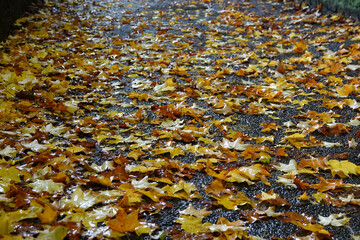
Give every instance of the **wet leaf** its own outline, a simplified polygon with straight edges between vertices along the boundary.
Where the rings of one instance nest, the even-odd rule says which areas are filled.
[[[11,217],[5,212],[2,210],[1,209],[0,216],[0,234],[3,235],[10,234],[13,230],[13,226]]]
[[[343,187],[343,183],[341,179],[325,179],[321,177],[319,177],[320,183],[316,184],[313,184],[308,187],[310,187],[319,190],[320,192],[324,192],[330,190],[335,190],[336,188]]]
[[[20,172],[17,168],[13,167],[8,167],[10,168],[0,168],[0,178],[2,178],[4,180],[12,181],[16,182],[20,182]]]
[[[355,175],[360,173],[360,167],[351,162],[350,162],[347,160],[343,161],[333,160],[329,160],[329,162],[328,163],[333,176],[337,175],[342,178],[349,177],[349,174],[353,174]]]
[[[251,200],[243,193],[241,192],[239,192],[235,195],[224,194],[219,197],[216,197],[214,196],[215,199],[217,199],[218,203],[223,206],[227,209],[233,210],[237,210],[238,208],[238,206],[242,206],[248,204],[252,206],[253,204]]]
[[[140,226],[140,224],[138,218],[138,214],[139,210],[136,210],[128,214],[126,213],[124,209],[120,208],[116,214],[116,218],[108,221],[107,224],[112,230],[122,233],[135,231],[136,228]]]
[[[27,185],[32,188],[34,192],[47,192],[51,194],[54,193],[63,191],[64,184],[62,183],[57,183],[50,179],[51,180],[37,180],[34,182]]]
[[[332,214],[327,217],[324,217],[319,215],[319,223],[323,225],[331,225],[337,227],[346,225],[350,220],[351,219],[345,216],[347,215],[343,214]]]
[[[7,145],[4,149],[0,150],[0,155],[10,157],[15,157],[17,153],[17,150],[8,145],[8,147]]]
[[[287,200],[282,198],[271,190],[268,192],[262,192],[256,195],[259,199],[260,202],[264,202],[270,205],[277,206],[286,206],[284,205],[290,206],[290,205],[287,201]]]
[[[179,212],[181,214],[185,215],[189,215],[194,216],[198,218],[202,218],[207,216],[213,212],[211,211],[207,211],[206,209],[202,209],[198,210],[193,207],[194,206],[190,204],[186,209]]]
[[[199,218],[194,216],[180,215],[178,219],[175,221],[181,224],[181,228],[185,231],[191,233],[199,234],[200,233],[205,232],[208,230],[208,226],[212,224],[208,223],[204,224],[202,222],[202,218]]]
[[[35,140],[29,143],[22,143],[22,145],[26,148],[28,148],[32,150],[33,151],[38,152],[44,150],[45,150],[49,147],[48,146],[41,144],[39,144],[38,140]]]
[[[68,230],[69,229],[63,226],[59,226],[51,230],[49,230],[41,231],[39,234],[36,238],[38,240],[53,239],[57,239],[61,240],[65,238],[67,234]]]
[[[42,223],[46,223],[45,224],[53,222],[56,218],[58,214],[59,213],[50,206],[51,205],[46,204],[45,207],[44,212],[40,214],[40,213],[37,214]]]
[[[329,168],[328,161],[328,159],[324,157],[315,158],[313,157],[309,159],[304,159],[299,162],[298,167],[300,168],[309,167],[313,169],[314,170],[318,171],[319,169],[326,170]]]
[[[282,238],[307,239],[342,238],[347,228],[356,230],[356,221],[343,214],[356,212],[360,202],[359,167],[357,163],[360,133],[360,121],[358,97],[360,59],[359,28],[355,21],[339,14],[325,15],[320,9],[290,1],[273,0],[265,1],[171,0],[157,1],[89,1],[79,0],[61,1],[47,0],[45,4],[37,6],[16,22],[16,28],[0,46],[0,204],[0,235],[5,239],[129,239],[133,238],[176,239],[231,239]],[[278,227],[264,233],[262,225]]]

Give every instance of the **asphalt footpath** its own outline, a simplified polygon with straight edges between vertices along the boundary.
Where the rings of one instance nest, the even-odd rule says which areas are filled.
[[[30,204],[15,197],[21,192],[41,210],[37,215],[31,213],[17,221],[8,217],[15,227],[9,234],[40,239],[54,229],[75,229],[68,239],[360,239],[360,169],[359,143],[360,130],[358,77],[360,69],[360,31],[352,20],[336,15],[323,16],[316,9],[298,8],[279,0],[196,0],[141,0],[49,1],[41,13],[30,17],[12,39],[3,44],[1,66],[4,78],[15,72],[31,77],[21,79],[19,90],[3,81],[4,88],[15,93],[0,91],[9,106],[18,106],[9,117],[15,119],[3,128],[0,136],[7,140],[9,146],[0,145],[3,166],[11,166],[16,173],[25,168],[22,179],[16,179],[16,187],[6,188],[1,199],[1,214],[8,216],[29,211]],[[3,3],[2,37],[12,30],[10,22],[28,11],[29,3],[21,0]],[[142,228],[118,228],[122,219],[133,218],[136,226],[141,223]],[[38,185],[39,181],[59,186],[54,191]],[[44,218],[52,208],[57,210],[49,220]],[[27,132],[19,135],[17,128]],[[11,202],[18,199],[17,205]]]

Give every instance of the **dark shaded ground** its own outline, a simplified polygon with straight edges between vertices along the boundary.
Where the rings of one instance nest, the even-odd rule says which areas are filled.
[[[28,11],[34,11],[34,9],[35,5],[39,5],[38,6],[42,4],[42,0],[13,0],[11,1],[3,0],[1,1],[0,2],[0,41],[5,39],[11,31],[13,28],[13,23],[14,23],[16,19],[20,18],[21,16],[25,16],[25,12]],[[32,9],[29,7],[32,6]]]
[[[338,12],[343,14],[347,16],[351,16],[358,20],[360,19],[360,1],[358,0],[339,0],[335,1],[327,0],[306,0],[307,3],[314,7],[315,7],[320,4],[323,6],[323,11],[326,12]]]

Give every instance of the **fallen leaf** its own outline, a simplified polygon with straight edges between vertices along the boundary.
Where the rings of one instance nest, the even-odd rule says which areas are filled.
[[[349,176],[349,174],[353,174],[355,175],[360,173],[360,167],[351,162],[350,162],[347,160],[343,161],[333,160],[329,160],[328,164],[332,173],[333,176],[337,175],[342,178],[350,177]]]
[[[140,226],[140,224],[138,218],[139,209],[136,210],[131,212],[132,213],[127,214],[124,209],[120,208],[117,213],[115,219],[113,219],[109,220],[106,224],[113,230],[121,233],[132,232],[136,230],[136,228]]]
[[[49,230],[40,231],[39,235],[35,238],[38,240],[43,240],[54,239],[61,240],[65,238],[67,236],[68,228],[67,228],[63,226],[57,226],[56,228]]]
[[[27,185],[33,189],[33,191],[40,193],[43,192],[47,192],[51,194],[59,192],[63,192],[64,184],[55,182],[51,179],[49,180],[37,180],[34,182]]]
[[[192,204],[190,204],[186,209],[179,212],[181,214],[185,215],[189,215],[194,216],[198,218],[202,218],[207,216],[213,212],[211,211],[207,211],[206,209],[202,209],[198,210],[194,208]]]
[[[208,226],[212,224],[208,223],[203,224],[202,222],[202,218],[199,218],[194,216],[180,215],[178,219],[175,221],[181,224],[181,228],[185,231],[191,233],[199,234],[200,233],[205,232],[208,230]]]
[[[346,217],[346,214],[339,213],[341,214],[332,214],[327,217],[324,217],[320,215],[318,216],[319,218],[319,224],[324,225],[331,225],[337,227],[346,225],[350,220],[350,218]]]
[[[58,215],[58,212],[51,207],[51,206],[47,204],[46,203],[45,208],[43,213],[37,213],[38,218],[42,221],[40,222],[46,224],[53,222],[57,217]]]

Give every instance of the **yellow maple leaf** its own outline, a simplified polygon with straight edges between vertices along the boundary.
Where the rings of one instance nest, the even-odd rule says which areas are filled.
[[[301,106],[296,109],[302,109],[304,105],[308,105],[308,103],[309,101],[304,99],[304,100],[299,101],[301,100],[293,100],[292,104],[293,102],[293,104],[297,104]]]
[[[286,212],[284,215],[284,222],[288,222],[300,227],[303,229],[313,232],[316,232],[322,234],[331,234],[326,230],[325,230],[323,226],[319,224],[313,224],[310,219],[309,219],[305,216],[295,212]]]
[[[355,174],[355,175],[360,173],[360,167],[351,162],[347,161],[349,160],[342,161],[334,160],[330,160],[328,163],[329,166],[333,176],[337,175],[342,178],[344,178],[349,176],[349,174]]]
[[[297,198],[300,200],[304,200],[304,201],[310,198],[306,193],[305,191],[300,197]]]
[[[176,222],[181,223],[181,228],[185,231],[190,233],[194,233],[196,234],[200,233],[205,232],[208,230],[208,226],[212,224],[208,223],[203,224],[202,222],[202,218],[200,218],[192,216],[180,215],[180,216],[176,221]]]
[[[77,153],[81,152],[85,150],[83,147],[74,145],[73,146],[66,148],[66,150],[71,152],[73,153]]]
[[[0,168],[0,179],[12,181],[17,182],[17,183],[21,181],[20,179],[20,175],[21,173],[18,169],[13,166],[12,167],[6,168]]]
[[[287,140],[298,149],[300,149],[302,147],[306,147],[307,145],[305,139],[303,139],[307,136],[304,134],[296,133],[285,137],[286,141]]]
[[[63,240],[66,236],[69,230],[67,227],[63,226],[58,226],[55,228],[50,230],[50,231],[47,229],[43,231],[40,231],[38,236],[35,238],[38,240],[52,239]]]
[[[230,115],[232,113],[232,109],[230,108],[228,104],[225,103],[223,107],[220,109],[214,109],[213,111],[216,113],[226,115]]]
[[[263,136],[259,137],[254,137],[255,140],[256,138],[256,143],[262,143],[267,141],[273,143],[274,141],[274,136]]]
[[[341,87],[337,87],[336,90],[336,91],[340,97],[346,97],[350,95],[355,89],[355,86],[351,84],[345,84]]]
[[[178,147],[172,148],[172,147],[170,148],[162,148],[154,149],[154,154],[158,155],[166,153],[170,153],[171,158],[172,158],[178,155],[185,155],[184,151],[180,148]]]
[[[186,182],[182,180],[181,179],[178,183],[172,186],[166,186],[161,189],[165,191],[169,194],[175,194],[181,192],[179,191],[184,191],[186,197],[187,196],[188,196],[193,192],[197,190],[196,186],[192,183]],[[181,196],[180,194],[179,196]]]
[[[138,98],[139,97],[139,93],[135,92],[130,92],[129,94],[128,92],[128,97],[131,98]]]
[[[138,159],[141,155],[146,154],[140,149],[136,149],[132,151],[128,154],[128,156],[133,158],[137,161]]]
[[[324,234],[329,235],[330,233],[326,230],[325,230],[323,226],[319,224],[315,224],[309,223],[308,224],[300,222],[301,221],[294,221],[292,223],[306,230],[313,232],[317,232],[321,234]]]
[[[208,138],[200,137],[198,140],[205,143],[206,144],[208,144],[214,146],[215,144],[215,142]]]
[[[261,130],[261,132],[268,132],[272,130],[279,131],[277,130],[281,129],[281,127],[276,125],[276,124],[272,122],[268,123],[264,122],[266,123],[261,123],[260,126],[262,126],[264,129]],[[295,104],[294,101],[293,103]]]
[[[260,180],[267,185],[271,186],[270,185],[270,184],[267,180],[267,176],[271,177],[271,174],[267,171],[265,167],[264,167],[260,164],[253,164],[255,165],[248,166],[244,166],[237,169],[237,170],[239,173],[240,174],[252,181]]]
[[[221,205],[228,209],[232,210],[236,210],[239,208],[236,206],[242,206],[247,204],[254,207],[254,205],[250,199],[243,193],[242,192],[238,192],[236,195],[230,194],[224,194],[219,197],[214,197],[220,205]]]
[[[322,192],[319,192],[312,194],[312,197],[318,202],[322,202],[320,201],[327,200],[329,198],[328,194]]]

